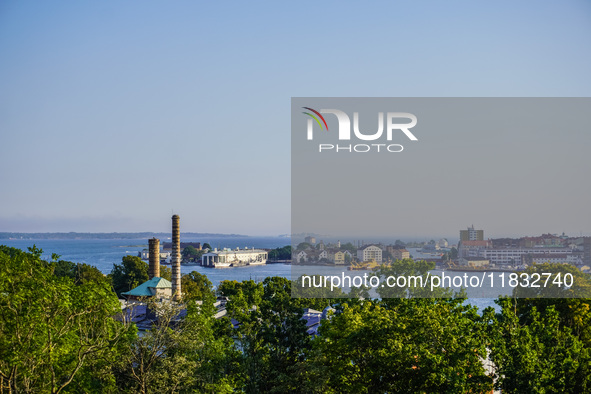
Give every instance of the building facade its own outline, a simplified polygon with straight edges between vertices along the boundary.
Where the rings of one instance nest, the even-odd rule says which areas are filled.
[[[211,267],[215,268],[265,264],[269,254],[266,251],[257,249],[247,249],[249,248],[241,249],[237,248],[233,250],[226,249],[221,251],[214,249],[214,251],[206,253],[202,256],[201,265],[205,267]]]
[[[369,245],[358,249],[357,254],[357,258],[359,262],[374,261],[380,264],[382,261],[382,249],[377,246],[373,245]]]
[[[475,230],[473,224],[470,228],[469,226],[466,230],[460,230],[460,241],[480,241],[484,240],[484,234],[483,230]]]
[[[404,249],[393,249],[391,253],[393,259],[396,260],[400,260],[408,258],[410,258],[410,254],[408,250]]]

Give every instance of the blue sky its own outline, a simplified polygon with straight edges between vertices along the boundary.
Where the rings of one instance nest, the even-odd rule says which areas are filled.
[[[467,1],[349,2],[191,2],[110,1],[92,2],[3,1],[0,5],[0,231],[168,231],[172,211],[181,215],[184,231],[270,235],[290,232],[290,98],[313,96],[382,96],[387,97],[456,96],[549,96],[588,97],[591,92],[591,3],[584,1],[471,2]]]

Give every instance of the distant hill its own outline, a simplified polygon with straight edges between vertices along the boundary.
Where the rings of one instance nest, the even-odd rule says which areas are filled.
[[[171,237],[171,233],[138,232],[134,233],[120,233],[116,232],[110,233],[80,233],[76,232],[60,233],[28,233],[6,232],[0,232],[0,239],[49,239],[53,240],[60,239],[137,239],[157,237],[164,238]],[[181,232],[182,236],[187,237],[249,237],[245,235],[233,234],[203,233]]]

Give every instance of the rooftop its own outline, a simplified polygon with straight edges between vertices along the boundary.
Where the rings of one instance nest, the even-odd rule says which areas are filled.
[[[143,296],[151,296],[154,294],[150,290],[150,288],[172,288],[171,282],[166,279],[159,277],[155,277],[138,286],[130,291],[121,293],[122,295],[142,297]]]

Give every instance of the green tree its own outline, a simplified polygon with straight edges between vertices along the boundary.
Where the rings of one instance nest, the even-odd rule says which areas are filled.
[[[202,250],[197,250],[194,246],[190,245],[185,248],[184,248],[182,252],[182,256],[184,261],[195,261],[201,258],[201,257],[205,252]]]
[[[382,253],[382,261],[391,261],[393,258],[392,254],[389,251],[385,250]]]
[[[119,387],[121,391],[136,391],[142,393],[179,392],[231,393],[235,385],[232,379],[234,375],[231,370],[232,358],[236,357],[230,337],[215,338],[214,331],[213,305],[211,301],[199,306],[191,301],[185,304],[187,309],[186,318],[180,320],[179,316],[184,306],[180,304],[149,301],[148,306],[158,318],[149,331],[130,344],[122,356],[122,369],[119,373]]]
[[[67,277],[73,279],[75,283],[79,284],[91,281],[98,282],[109,282],[108,278],[97,268],[83,263],[74,263],[69,261],[60,260],[50,263],[50,265],[53,269],[54,275],[61,277]]]
[[[160,265],[160,277],[166,279],[170,281],[172,281],[172,272],[171,268],[168,267],[163,265]]]
[[[74,279],[76,276],[76,264],[72,262],[63,260],[53,261],[54,274],[59,277],[68,277]],[[56,257],[58,256],[53,256]]]
[[[204,243],[202,247],[202,249],[207,249],[211,250],[213,249],[209,243]]]
[[[449,254],[449,258],[453,260],[456,260],[458,257],[458,252],[457,248],[453,247],[450,250]]]
[[[268,255],[269,259],[278,260],[287,260],[291,259],[292,251],[292,247],[289,245],[283,247],[274,249],[270,251],[269,251]]]
[[[350,242],[346,243],[341,245],[341,250],[348,251],[353,255],[356,255],[357,251],[357,248]]]
[[[429,271],[435,268],[435,263],[424,261],[414,261],[413,259],[407,258],[408,259],[397,260],[388,265],[382,265],[376,273],[376,275],[381,277],[381,283],[385,283],[386,278],[390,277],[395,278],[405,278],[409,280],[393,286],[386,286],[375,289],[382,299],[414,297],[439,298],[452,297],[454,293],[450,290],[442,288],[437,288],[431,291],[430,287],[421,286],[421,281],[425,282]]]
[[[135,331],[112,319],[120,310],[119,302],[106,281],[82,281],[76,285],[72,277],[54,275],[55,266],[40,259],[41,251],[33,247],[28,254],[17,249],[0,246],[0,338],[0,390],[10,392],[46,392],[57,393],[69,390],[81,392],[114,390],[110,371],[120,347],[125,340],[133,337]]]
[[[121,292],[126,292],[149,280],[149,265],[136,256],[123,256],[121,264],[114,264],[112,271],[108,276],[118,297],[121,297]],[[172,281],[172,272],[170,268],[160,264],[160,277]]]
[[[244,380],[244,391],[248,393],[275,392],[299,392],[307,384],[306,373],[305,353],[310,346],[310,338],[306,331],[305,322],[302,318],[303,310],[300,299],[291,298],[291,282],[284,278],[272,277],[267,279],[262,283],[256,284],[252,281],[223,283],[220,287],[223,294],[229,297],[227,309],[231,317],[240,322],[240,327],[234,331],[234,338],[242,352],[241,364],[243,368]]]
[[[122,258],[122,264],[114,264],[112,271],[109,275],[114,289],[118,297],[121,297],[121,292],[126,292],[149,280],[148,268],[148,264],[140,259],[139,257],[129,255]]]
[[[571,328],[561,325],[559,315],[556,309],[550,305],[541,314],[534,305],[530,310],[527,324],[520,324],[515,305],[521,300],[502,298],[496,301],[501,307],[501,313],[495,316],[491,307],[483,315],[489,320],[490,332],[488,336],[490,341],[491,359],[496,365],[497,387],[508,393],[582,393],[591,391],[591,358],[590,349],[573,333]]]
[[[309,243],[306,242],[302,242],[297,245],[296,250],[299,251],[309,249],[314,247]]]
[[[345,254],[345,264],[350,264],[352,260],[353,259],[351,255],[347,254]]]
[[[405,393],[440,392],[489,392],[492,387],[492,379],[486,375],[481,360],[486,354],[486,348],[483,343],[483,328],[475,308],[462,305],[462,300],[399,299],[396,305],[384,305],[379,302],[365,301],[352,304],[344,302],[330,319],[323,321],[319,331],[320,335],[313,340],[313,351],[310,361],[314,366],[312,373],[318,392],[339,393],[384,393],[388,392]]]
[[[213,285],[205,275],[201,274],[196,271],[192,271],[191,273],[183,275],[181,278],[181,288],[186,299],[197,300],[209,300],[215,298],[215,293],[213,289]]]
[[[341,287],[336,287],[332,290],[330,281],[325,282],[325,277],[322,275],[303,275],[292,282],[291,291],[292,296],[297,298],[306,299],[307,306],[317,309],[322,309],[326,306],[330,305],[334,302],[337,302],[338,299],[347,297],[346,293],[343,293]]]

